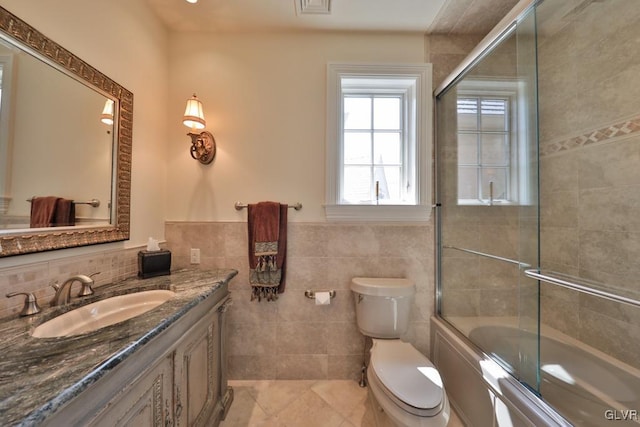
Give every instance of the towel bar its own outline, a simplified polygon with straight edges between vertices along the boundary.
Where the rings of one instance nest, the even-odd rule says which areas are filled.
[[[84,204],[89,205],[93,207],[99,207],[100,205],[100,201],[97,199],[92,199],[88,201],[73,201],[74,204]],[[26,200],[27,202],[31,203],[33,199],[35,196],[31,198]]]
[[[240,202],[235,202],[234,206],[237,211],[238,209],[238,211],[248,207],[248,205]],[[292,205],[289,205],[288,208],[292,208],[298,211],[302,209],[302,204],[299,202]]]
[[[583,278],[574,277],[555,272],[536,269],[529,269],[524,271],[525,275],[531,278],[551,284],[567,288],[582,293],[620,303],[628,304],[636,307],[640,307],[640,301],[602,289],[598,289],[594,286],[606,287],[601,284],[596,283]]]

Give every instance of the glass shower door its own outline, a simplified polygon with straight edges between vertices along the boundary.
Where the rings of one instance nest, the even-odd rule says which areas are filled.
[[[538,221],[538,175],[535,20],[532,12],[504,33],[500,39],[453,84],[437,96],[436,106],[437,110],[438,216],[438,250],[439,314],[516,377],[533,389],[539,390],[539,301],[538,282],[524,275],[524,270],[538,265],[539,250]]]

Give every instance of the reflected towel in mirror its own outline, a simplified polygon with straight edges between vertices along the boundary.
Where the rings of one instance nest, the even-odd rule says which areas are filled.
[[[36,228],[58,226],[71,226],[75,225],[75,205],[72,200],[62,198],[54,196],[47,196],[43,197],[34,197],[31,199],[30,228]]]

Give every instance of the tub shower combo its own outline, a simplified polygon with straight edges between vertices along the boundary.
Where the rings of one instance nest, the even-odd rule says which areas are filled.
[[[445,381],[452,405],[469,425],[640,425],[640,203],[640,25],[640,9],[637,0],[522,0],[457,70],[436,90],[437,230],[438,251],[437,288],[438,315],[433,320],[433,359]]]

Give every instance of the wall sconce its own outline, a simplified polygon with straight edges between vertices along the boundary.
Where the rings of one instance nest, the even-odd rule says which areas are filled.
[[[197,130],[205,129],[206,123],[204,117],[202,104],[195,94],[187,102],[183,120],[183,124],[193,130],[186,135],[191,136],[191,141],[192,145],[190,149],[191,156],[203,164],[208,164],[212,162],[215,157],[216,151],[216,144],[213,135],[207,131],[196,133]]]
[[[114,101],[110,99],[107,99],[100,117],[101,122],[108,125],[113,125],[114,121]]]

